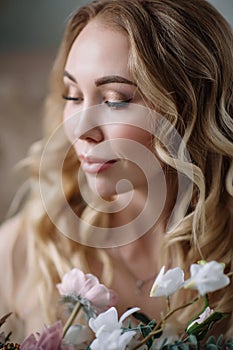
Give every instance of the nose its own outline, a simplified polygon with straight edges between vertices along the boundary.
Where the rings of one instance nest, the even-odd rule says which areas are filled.
[[[87,108],[81,111],[77,117],[77,123],[74,131],[75,137],[81,140],[84,140],[88,142],[98,143],[104,140],[104,135],[102,127],[97,121],[102,118],[98,118],[99,111],[97,106],[95,107]]]
[[[86,131],[85,133],[81,134],[79,138],[88,142],[92,142],[97,143],[101,142],[104,138],[104,136],[102,130],[98,127],[94,127],[96,128],[92,128]]]

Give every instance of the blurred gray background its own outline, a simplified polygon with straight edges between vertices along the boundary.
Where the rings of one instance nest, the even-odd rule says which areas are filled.
[[[29,145],[41,137],[41,126],[43,115],[43,103],[47,90],[47,79],[53,63],[65,25],[70,14],[73,10],[90,1],[80,0],[0,0],[0,117],[0,216],[0,222],[5,218],[16,191],[23,182],[23,176],[15,169],[15,165],[26,156]],[[233,27],[233,0],[209,0],[225,17]]]

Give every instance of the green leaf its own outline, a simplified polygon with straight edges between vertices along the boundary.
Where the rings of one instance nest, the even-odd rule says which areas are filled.
[[[179,348],[182,350],[189,350],[189,346],[183,342],[182,341],[179,345]]]
[[[213,344],[207,344],[205,348],[207,350],[218,350],[218,349],[217,345]]]
[[[141,323],[137,327],[140,332],[143,336],[145,338],[152,332],[156,325],[155,321],[151,320],[147,325],[145,325]],[[161,336],[162,332],[157,333],[159,334],[153,335],[152,335],[150,339],[146,342],[148,349],[150,349],[153,343],[153,340]]]
[[[214,336],[210,336],[207,341],[206,344],[216,344],[216,340]]]
[[[233,350],[233,338],[231,338],[227,340],[225,345],[227,346],[225,347],[231,350]]]
[[[179,350],[178,346],[175,344],[171,346],[171,350]]]
[[[188,340],[189,338],[189,342],[193,345],[197,345],[198,343],[196,336],[192,334],[190,334]]]
[[[224,339],[223,335],[220,335],[216,342],[216,343],[219,349],[220,347],[220,350],[223,344]]]
[[[141,312],[134,312],[132,315],[133,317],[144,324],[148,324],[152,321],[147,317],[147,315]],[[156,322],[154,321],[153,321],[154,323]]]
[[[228,339],[225,343],[224,341],[224,337],[225,336],[221,335],[216,339],[214,336],[210,336],[206,342],[203,346],[202,348],[205,350],[233,350],[233,338]]]

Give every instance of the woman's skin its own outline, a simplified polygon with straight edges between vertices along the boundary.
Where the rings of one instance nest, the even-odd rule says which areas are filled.
[[[129,139],[137,142],[152,150],[152,137],[147,131],[131,125],[122,124],[112,125],[114,124],[101,125],[105,123],[111,123],[111,110],[116,114],[117,108],[119,116],[123,111],[127,118],[128,103],[143,104],[142,98],[137,91],[135,84],[132,80],[127,69],[129,49],[127,37],[121,33],[107,29],[95,20],[88,25],[84,29],[76,39],[69,54],[65,68],[64,81],[68,89],[66,95],[79,100],[67,101],[64,113],[65,120],[74,114],[80,112],[76,119],[76,128],[85,132],[73,143],[90,187],[106,198],[116,194],[116,183],[124,171],[124,177],[131,180],[134,189],[140,188],[140,191],[147,186],[144,175],[130,162],[118,158],[120,143],[113,149],[111,139]],[[98,105],[102,106],[100,125],[94,128],[88,130],[90,126],[88,108]],[[109,147],[98,147],[103,141],[108,141]],[[72,140],[74,131],[70,129],[68,136]],[[104,161],[116,161],[109,164],[105,165]],[[118,83],[111,83],[112,80],[123,81]]]
[[[123,111],[126,118],[131,104],[144,105],[144,101],[129,73],[128,67],[129,45],[127,36],[122,33],[109,28],[97,20],[92,20],[82,31],[73,44],[66,63],[64,75],[64,83],[65,87],[64,96],[67,100],[64,112],[64,123],[67,135],[72,142],[79,158],[90,189],[104,198],[113,200],[117,196],[116,185],[122,176],[130,182],[133,188],[130,192],[132,200],[126,209],[111,215],[110,227],[117,227],[126,224],[139,214],[142,209],[147,197],[147,179],[143,171],[131,161],[124,157],[121,139],[133,141],[143,146],[151,156],[153,149],[152,142],[153,138],[145,125],[145,129],[133,125],[123,124],[110,124],[109,115],[113,111],[115,115],[121,115]],[[123,312],[128,307],[138,305],[151,318],[158,317],[164,306],[159,299],[149,299],[149,292],[155,277],[159,270],[158,261],[160,236],[163,231],[165,223],[161,220],[155,224],[152,230],[130,244],[108,250],[113,259],[114,271],[112,288],[119,292],[120,298],[119,311]],[[93,106],[98,106],[101,111],[101,124],[91,128],[90,111]],[[157,182],[159,189],[161,173],[163,174],[162,168],[159,163],[150,180]],[[130,191],[126,188],[118,197],[118,202],[124,202]],[[138,279],[146,281],[139,293],[135,285]],[[100,267],[97,263],[92,261],[92,267],[97,276],[100,272]],[[69,127],[70,117],[74,120],[72,125],[79,130],[79,136],[75,138],[74,127]],[[158,191],[157,202],[161,201],[161,197]],[[95,118],[99,117],[97,108]],[[153,152],[153,157],[156,162],[156,157]],[[111,142],[117,138],[118,142]],[[135,289],[135,294],[130,292]],[[80,130],[86,130],[81,134]],[[106,142],[110,146],[106,148]]]

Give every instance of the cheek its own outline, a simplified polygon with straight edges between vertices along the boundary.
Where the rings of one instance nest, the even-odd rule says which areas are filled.
[[[122,139],[131,140],[137,142],[142,145],[150,149],[151,151],[153,148],[153,135],[147,131],[137,127],[131,126],[125,126],[121,125],[123,126],[113,126],[112,129],[109,134],[109,139],[119,138]]]
[[[68,139],[71,143],[74,143],[76,138],[75,133],[75,132],[77,125],[78,120],[74,113],[74,111],[72,114],[71,109],[72,111],[74,110],[66,105],[63,112],[63,127],[66,135]]]
[[[64,129],[67,135],[68,131],[68,125],[69,127],[68,116],[69,114],[67,104],[65,104],[63,111],[63,116],[62,120]]]
[[[67,115],[65,112],[63,115],[63,127],[66,135],[68,139],[72,144],[73,141],[73,135],[71,123],[71,119],[67,117]]]

